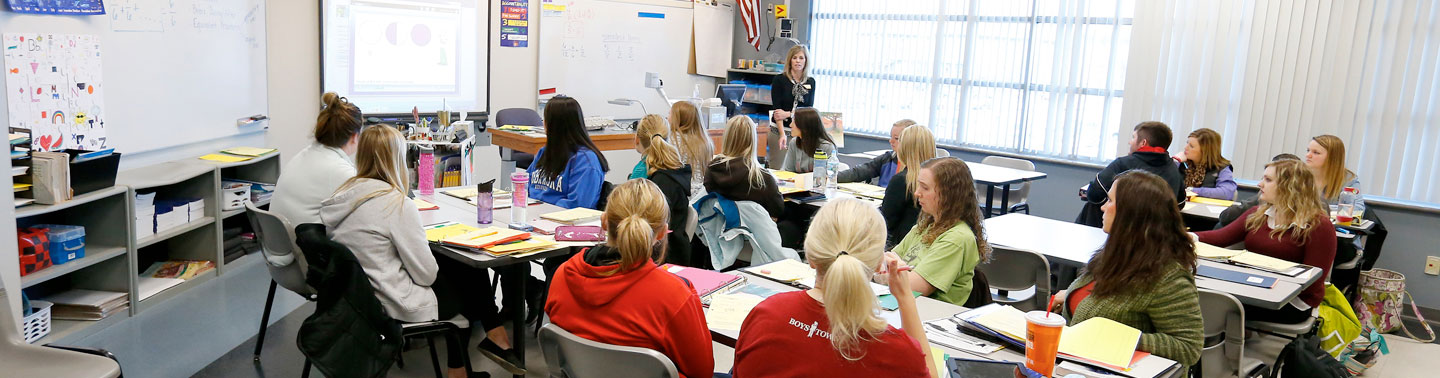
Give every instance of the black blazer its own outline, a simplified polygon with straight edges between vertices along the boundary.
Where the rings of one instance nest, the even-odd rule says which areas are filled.
[[[780,74],[773,77],[772,82],[772,101],[774,109],[780,109],[788,111],[792,111],[797,107],[814,107],[815,85],[815,81],[814,77],[807,77],[804,84],[808,85],[809,89],[808,93],[800,99],[798,105],[795,105],[795,96],[793,95],[794,85],[786,74]],[[786,119],[784,123],[784,127],[789,127],[791,123],[791,119]]]
[[[887,186],[880,210],[886,222],[887,230],[887,249],[899,243],[911,230],[917,222],[920,212],[920,208],[913,198],[905,179],[906,169],[896,173]]]

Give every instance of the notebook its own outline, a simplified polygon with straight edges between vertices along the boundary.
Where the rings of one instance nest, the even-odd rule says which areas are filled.
[[[1280,273],[1286,273],[1297,267],[1296,263],[1283,260],[1253,252],[1247,252],[1228,258],[1230,262],[1242,264],[1264,270]]]
[[[426,232],[426,237],[429,242],[439,242],[444,239],[449,237],[462,235],[471,232],[480,230],[479,228],[454,222],[444,222],[423,227]]]
[[[253,157],[238,156],[225,154],[208,154],[200,157],[199,159],[211,161],[231,163],[229,162],[240,162],[249,160]]]
[[[603,213],[597,210],[585,208],[575,208],[573,209],[563,210],[540,215],[540,218],[553,221],[565,225],[573,225],[599,220]]]
[[[807,263],[796,260],[787,259],[777,261],[762,265],[744,268],[744,270],[752,274],[779,282],[794,285],[806,279],[813,280],[816,276],[816,272]]]
[[[850,192],[859,194],[863,193],[878,192],[876,191],[883,192],[885,188],[865,183],[860,183],[842,183],[837,185],[838,189],[844,190]]]
[[[754,307],[764,300],[764,298],[747,294],[717,294],[711,298],[709,310],[705,313],[707,324],[710,328],[728,330],[739,330],[743,322]]]
[[[1232,206],[1234,203],[1234,201],[1223,200],[1219,199],[1215,199],[1203,197],[1193,197],[1188,200],[1191,202],[1202,204],[1219,206],[1226,207]]]
[[[703,299],[714,293],[723,291],[729,287],[744,283],[743,277],[737,275],[695,268],[680,266],[669,264],[664,264],[660,268],[687,280],[694,288],[699,296]]]
[[[1232,257],[1247,252],[1243,250],[1235,250],[1227,249],[1204,243],[1196,242],[1195,245],[1195,251],[1198,257],[1213,260],[1225,261]]]
[[[496,256],[502,256],[540,250],[548,250],[560,245],[553,241],[536,238],[495,245],[485,248],[486,252]]]
[[[497,245],[521,240],[530,239],[531,233],[507,228],[491,227],[487,227],[460,235],[447,237],[440,241],[444,244],[475,249],[485,249]]]
[[[1109,319],[1096,317],[1063,329],[1058,352],[1065,358],[1095,364],[1115,371],[1127,371],[1138,361],[1150,354],[1136,351],[1141,333],[1136,329]],[[1006,341],[1023,349],[1026,323],[1024,312],[1007,305],[992,304],[972,310],[978,315],[961,316],[971,327],[1001,338]]]
[[[1196,273],[1199,276],[1241,284],[1265,288],[1271,288],[1276,281],[1276,277],[1266,277],[1210,266],[1198,265]]]
[[[412,200],[419,211],[437,210],[440,206],[418,198],[413,198]]]

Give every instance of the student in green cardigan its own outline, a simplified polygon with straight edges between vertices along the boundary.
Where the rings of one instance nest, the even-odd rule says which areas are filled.
[[[1103,317],[1125,324],[1143,332],[1137,349],[1162,357],[1174,360],[1187,367],[1199,361],[1203,340],[1203,325],[1195,281],[1196,257],[1193,240],[1186,233],[1180,212],[1173,202],[1173,190],[1163,179],[1149,172],[1130,170],[1119,175],[1109,193],[1109,200],[1102,206],[1103,226],[1109,237],[1102,250],[1091,259],[1079,278],[1057,296],[1056,301],[1071,326],[1095,317]]]
[[[891,251],[889,258],[901,260],[905,266],[913,267],[913,274],[909,275],[912,289],[922,295],[957,305],[965,305],[970,294],[976,265],[988,257],[990,249],[983,236],[981,217],[971,173],[966,163],[956,157],[933,158],[921,164],[913,191],[921,210],[917,223]],[[879,275],[876,282],[886,282],[887,277]]]

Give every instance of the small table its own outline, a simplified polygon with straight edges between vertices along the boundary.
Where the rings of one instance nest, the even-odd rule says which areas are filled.
[[[1102,249],[1109,236],[1102,229],[1068,222],[1064,222],[1025,214],[1008,214],[984,220],[984,227],[989,243],[1041,253],[1050,261],[1072,269],[1083,267]],[[1276,284],[1270,288],[1263,288],[1197,276],[1196,283],[1198,287],[1230,293],[1245,304],[1278,310],[1323,275],[1323,270],[1313,267],[1294,277],[1251,268],[1200,259],[1199,264],[1260,276],[1277,278]],[[1074,279],[1057,272],[1062,288]]]
[[[1048,175],[1042,172],[1013,169],[980,163],[966,162],[971,171],[973,181],[978,184],[983,184],[987,186],[987,191],[984,206],[986,210],[985,217],[989,218],[994,211],[993,206],[994,192],[997,186],[1003,187],[1001,195],[1001,207],[998,213],[1002,215],[1009,213],[1009,192],[1011,184],[1019,184],[1046,178]]]
[[[476,269],[494,269],[500,274],[505,291],[503,297],[504,306],[513,310],[511,319],[513,323],[512,350],[519,351],[516,355],[523,368],[525,361],[525,336],[529,333],[526,329],[525,292],[526,279],[529,275],[529,262],[547,258],[557,258],[570,255],[580,248],[592,246],[596,243],[560,242],[560,247],[547,251],[524,255],[519,257],[507,256],[498,257],[431,244],[431,250],[435,255],[454,260]],[[478,227],[475,206],[464,200],[442,193],[456,188],[436,188],[434,195],[421,195],[417,193],[416,197],[437,205],[440,209],[420,211],[422,224],[432,224],[450,221]],[[527,217],[534,221],[541,214],[562,210],[560,207],[544,203],[530,205],[527,209]],[[494,210],[493,223],[485,226],[505,227],[511,220],[509,209]]]
[[[915,300],[921,322],[951,317],[969,310],[967,308],[926,297],[920,297]],[[1023,349],[1005,348],[986,355],[979,355],[938,344],[930,344],[953,357],[986,359],[1024,363],[1025,358]],[[1139,364],[1159,373],[1146,377],[1178,377],[1182,372],[1174,361],[1152,355]],[[747,278],[747,283],[782,292],[796,291],[800,289],[783,284],[738,269],[729,273],[740,274]],[[739,335],[739,330],[728,330],[711,328],[712,341],[734,348]],[[1055,377],[1071,373],[1079,373],[1093,377],[1093,372],[1071,370],[1072,363],[1057,364]],[[895,328],[901,329],[898,311],[882,310],[881,317],[890,321]]]

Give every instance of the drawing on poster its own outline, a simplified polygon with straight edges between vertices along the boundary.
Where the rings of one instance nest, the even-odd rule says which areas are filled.
[[[101,49],[98,38],[92,35],[63,35],[32,33],[7,33],[3,35],[4,63],[8,95],[9,126],[30,129],[34,149],[50,151],[65,149],[97,150],[106,147],[104,96],[104,86],[101,80]]]

